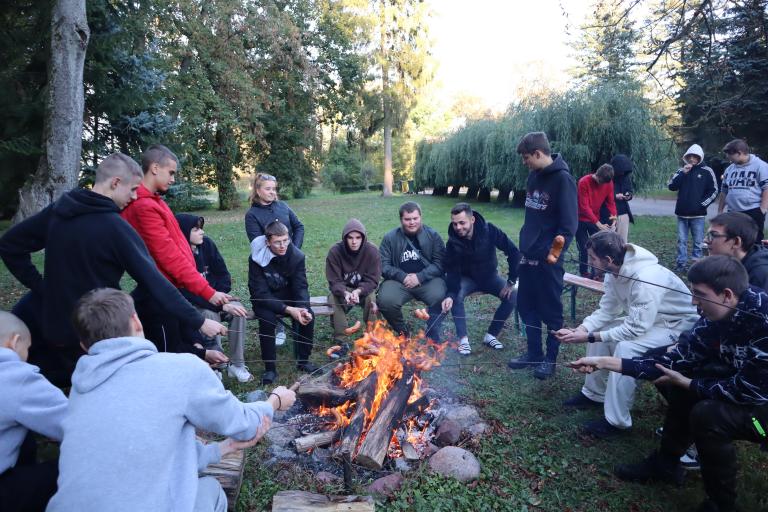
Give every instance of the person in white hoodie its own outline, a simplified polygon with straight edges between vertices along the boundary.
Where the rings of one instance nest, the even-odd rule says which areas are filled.
[[[605,292],[596,311],[582,321],[576,329],[563,328],[554,333],[560,341],[566,343],[587,343],[587,356],[609,356],[629,358],[641,355],[650,349],[674,344],[682,332],[692,326],[698,318],[696,309],[691,303],[689,290],[677,275],[659,264],[657,258],[647,250],[634,244],[625,244],[621,236],[614,232],[598,232],[588,239],[587,244],[590,265],[605,276]],[[600,371],[587,375],[580,393],[565,402],[564,406],[584,409],[603,406],[604,418],[584,424],[584,432],[597,438],[610,438],[632,427],[630,411],[633,402],[636,383],[634,378],[612,372]]]
[[[228,453],[254,445],[269,427],[274,410],[289,408],[295,399],[293,391],[280,386],[270,393],[268,402],[242,403],[226,390],[204,361],[191,354],[158,353],[154,344],[143,337],[143,329],[129,294],[113,289],[96,289],[86,294],[77,304],[73,320],[86,355],[80,358],[72,378],[72,387],[60,455],[58,489],[46,509],[51,512],[99,511],[126,512],[157,510],[178,512],[227,511],[227,500],[219,483],[212,477],[198,478],[198,472]],[[230,437],[221,442],[203,444],[194,437],[196,428]]]
[[[0,508],[3,512],[30,511],[42,511],[55,491],[58,472],[56,459],[37,464],[36,457],[36,441],[31,433],[35,432],[60,442],[63,435],[62,423],[67,407],[67,399],[63,393],[40,374],[37,367],[26,363],[31,343],[30,331],[16,315],[0,310],[0,407]]]
[[[755,155],[750,153],[749,145],[743,140],[735,139],[724,146],[723,151],[732,164],[724,172],[722,183],[722,193],[717,213],[723,213],[726,207],[730,212],[742,212],[753,218],[758,226],[758,243],[764,239],[764,226],[766,213],[768,209],[768,164]]]

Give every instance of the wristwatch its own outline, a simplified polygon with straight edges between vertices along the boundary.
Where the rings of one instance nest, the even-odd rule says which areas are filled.
[[[592,343],[596,342],[595,334],[591,332],[589,334],[588,332],[587,339],[588,343]]]

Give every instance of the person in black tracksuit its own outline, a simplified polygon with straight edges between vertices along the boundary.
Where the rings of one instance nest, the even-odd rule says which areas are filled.
[[[477,291],[493,295],[501,299],[501,303],[495,312],[484,339],[484,344],[494,349],[502,349],[503,345],[497,338],[514,309],[516,298],[514,287],[517,277],[520,252],[506,234],[493,224],[486,221],[480,213],[474,210],[466,203],[458,203],[451,211],[451,223],[448,229],[448,241],[446,245],[446,253],[443,261],[446,272],[447,295],[442,304],[443,313],[450,309],[453,316],[459,343],[458,349],[460,354],[468,355],[471,351],[467,333],[466,315],[463,302],[467,296]],[[509,271],[506,279],[498,274],[497,248],[506,255]]]
[[[152,296],[170,315],[191,328],[200,329],[206,321],[164,276],[159,272],[144,243],[135,230],[120,216],[120,212],[131,199],[112,195],[132,179],[140,181],[141,169],[126,155],[114,154],[102,161],[97,172],[94,190],[74,189],[37,214],[12,227],[0,239],[0,256],[9,270],[31,292],[21,299],[14,311],[26,323],[36,325],[30,330],[40,333],[44,342],[33,341],[32,364],[40,366],[43,374],[56,385],[67,386],[77,360],[83,352],[71,321],[71,316],[75,303],[89,290],[104,287],[120,289],[120,280],[126,271],[137,283],[137,289]],[[45,248],[44,274],[40,273],[31,261],[31,254]],[[138,177],[121,168],[123,160],[137,167]],[[116,188],[110,185],[116,176],[123,179]]]
[[[563,310],[561,298],[564,272],[563,260],[569,245],[573,239],[578,226],[576,183],[562,157],[551,153],[548,139],[543,132],[532,132],[523,137],[517,149],[525,165],[531,169],[527,180],[524,223],[520,231],[519,248],[522,255],[519,268],[518,311],[525,326],[528,348],[527,352],[507,364],[512,370],[535,366],[534,377],[544,379],[553,375],[560,342],[552,333],[563,326]],[[546,260],[554,239],[558,234],[565,238],[565,246],[555,264],[548,264]],[[547,326],[546,354],[542,351],[541,338],[541,322]]]
[[[629,223],[634,223],[634,218],[631,211],[629,203],[633,197],[633,187],[632,180],[630,175],[633,171],[633,164],[628,156],[621,154],[617,154],[611,159],[610,164],[614,169],[614,178],[613,178],[616,209],[617,209],[616,230],[622,237],[626,244],[628,240]],[[601,213],[601,218],[604,223],[609,221],[610,214],[604,204]]]
[[[290,243],[287,227],[279,222],[274,222],[266,226],[264,235],[255,238],[251,244],[251,256],[249,260],[249,289],[255,318],[259,320],[259,335],[262,358],[265,363],[265,372],[262,377],[262,384],[271,384],[277,379],[276,362],[275,329],[279,316],[291,316],[297,325],[295,352],[298,369],[310,373],[318,368],[308,360],[313,347],[314,325],[314,316],[309,304],[309,294],[306,273],[305,255]]]

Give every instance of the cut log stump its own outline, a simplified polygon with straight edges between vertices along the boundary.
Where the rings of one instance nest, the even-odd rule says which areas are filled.
[[[329,496],[302,491],[292,490],[290,491],[278,491],[273,498],[272,512],[306,512],[310,511],[341,512],[375,512],[375,502],[371,496]]]

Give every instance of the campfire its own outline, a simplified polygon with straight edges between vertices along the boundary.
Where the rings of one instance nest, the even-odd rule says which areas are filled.
[[[440,365],[448,343],[439,344],[425,338],[423,331],[413,337],[397,336],[382,322],[375,322],[355,343],[348,362],[338,365],[330,374],[303,383],[296,392],[299,400],[310,412],[316,431],[295,440],[296,449],[300,452],[331,445],[335,457],[372,469],[381,469],[387,457],[393,458],[402,456],[409,460],[421,459],[432,437],[434,418],[430,411],[430,396],[424,392],[422,373]]]

